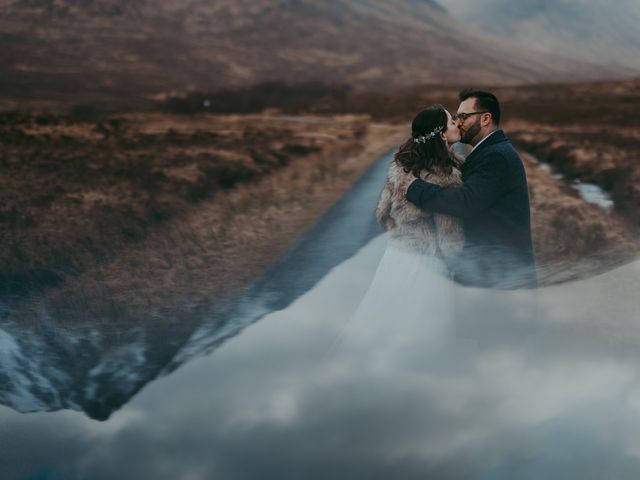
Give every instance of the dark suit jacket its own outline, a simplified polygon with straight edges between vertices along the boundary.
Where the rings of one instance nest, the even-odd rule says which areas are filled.
[[[534,287],[536,283],[535,264],[531,233],[529,196],[525,171],[522,161],[502,130],[497,130],[484,140],[467,158],[461,169],[464,184],[460,187],[444,187],[419,180],[413,181],[407,193],[407,199],[422,209],[463,218],[465,237],[465,247],[462,254],[452,263],[456,281],[469,285],[503,288]]]

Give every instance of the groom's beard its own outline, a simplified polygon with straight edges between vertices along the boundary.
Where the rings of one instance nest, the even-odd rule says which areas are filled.
[[[481,129],[480,123],[481,122],[477,121],[471,125],[468,129],[460,129],[461,135],[461,143],[473,145],[478,142],[476,141],[474,144],[474,140],[477,136]]]

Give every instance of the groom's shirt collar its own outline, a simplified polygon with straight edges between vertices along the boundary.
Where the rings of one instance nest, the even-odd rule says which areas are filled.
[[[492,131],[488,134],[476,144],[473,148],[470,153],[471,153],[475,150],[488,138],[493,134],[499,130],[499,129],[496,128],[496,129]]]

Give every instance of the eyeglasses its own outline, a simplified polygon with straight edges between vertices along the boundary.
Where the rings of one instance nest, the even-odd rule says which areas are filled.
[[[464,122],[469,117],[473,115],[488,113],[491,113],[487,111],[483,111],[479,112],[463,113],[458,113],[452,116],[453,121],[459,121]]]

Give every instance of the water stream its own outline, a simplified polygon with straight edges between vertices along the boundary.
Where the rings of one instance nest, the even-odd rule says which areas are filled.
[[[529,154],[529,158],[536,162],[537,166],[542,170],[550,174],[555,178],[566,182],[579,193],[580,197],[586,202],[599,207],[607,211],[612,211],[615,205],[609,193],[604,190],[599,186],[595,184],[587,182],[583,182],[578,179],[565,179],[564,175],[556,171],[553,166],[548,163],[544,162]]]

